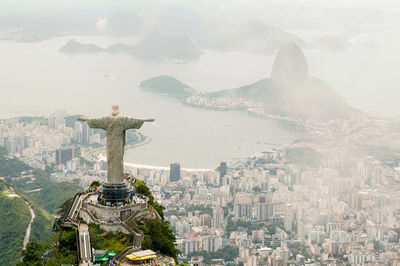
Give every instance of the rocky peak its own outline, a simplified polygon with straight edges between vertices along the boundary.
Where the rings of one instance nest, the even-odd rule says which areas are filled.
[[[278,52],[272,67],[271,76],[272,79],[282,84],[287,85],[297,85],[305,81],[308,77],[308,67],[306,59],[301,49],[295,43],[291,42],[282,46]]]

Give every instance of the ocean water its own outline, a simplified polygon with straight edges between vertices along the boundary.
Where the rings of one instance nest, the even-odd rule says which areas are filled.
[[[101,53],[68,55],[57,52],[71,37],[54,39],[33,43],[0,42],[0,117],[10,117],[22,115],[46,115],[62,109],[71,114],[82,114],[90,116],[99,116],[111,113],[111,104],[119,104],[121,113],[138,118],[155,118],[156,122],[143,125],[141,132],[153,139],[149,144],[126,151],[125,161],[134,163],[166,166],[173,162],[180,162],[183,168],[215,168],[220,162],[248,156],[254,153],[282,145],[289,144],[302,136],[298,133],[287,131],[275,122],[252,117],[240,112],[223,112],[192,108],[182,105],[179,101],[166,97],[140,91],[139,83],[144,80],[159,75],[167,74],[175,77],[200,91],[212,91],[242,86],[268,77],[275,55],[259,55],[241,52],[220,53],[213,51],[208,51],[197,61],[185,64],[177,64],[165,62],[148,62],[139,60],[127,54],[115,54]],[[322,78],[354,106],[373,113],[375,109],[381,110],[379,114],[387,115],[383,110],[400,113],[398,94],[389,88],[379,90],[379,75],[383,75],[383,84],[393,85],[398,84],[399,78],[392,75],[394,70],[381,68],[375,77],[362,74],[374,71],[374,66],[365,65],[367,54],[373,62],[394,63],[395,59],[380,58],[380,50],[366,45],[341,52],[310,50],[304,51],[309,62],[311,75]],[[116,42],[129,43],[136,43],[137,39],[88,36],[75,36],[76,41],[96,44],[105,47]],[[389,105],[384,101],[390,98]]]

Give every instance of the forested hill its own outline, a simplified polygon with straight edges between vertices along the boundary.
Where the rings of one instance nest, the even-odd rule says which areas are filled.
[[[3,254],[0,258],[0,265],[14,265],[19,259],[20,253],[22,249],[23,242],[27,227],[31,219],[29,208],[27,202],[32,206],[36,216],[34,222],[32,223],[30,239],[32,241],[44,241],[48,239],[51,233],[51,229],[53,220],[51,216],[37,204],[27,195],[19,189],[0,179],[0,254]]]
[[[24,238],[27,227],[31,219],[28,203],[32,206],[35,216],[31,229],[30,241],[42,242],[48,240],[51,234],[51,230],[54,219],[49,213],[55,214],[62,202],[76,194],[77,192],[82,190],[77,184],[67,183],[56,183],[51,181],[49,172],[33,168],[16,158],[8,156],[4,148],[0,146],[0,251],[0,265],[14,265],[20,258]],[[38,191],[29,193],[25,192],[34,189],[41,189]]]
[[[4,150],[4,148],[0,146],[0,177],[3,177],[7,182],[24,191],[39,190],[35,192],[29,193],[30,197],[43,208],[50,213],[54,214],[63,202],[83,190],[80,186],[74,183],[62,182],[57,183],[50,180],[50,175],[49,171],[45,171],[33,168],[16,158],[7,156],[7,154]]]

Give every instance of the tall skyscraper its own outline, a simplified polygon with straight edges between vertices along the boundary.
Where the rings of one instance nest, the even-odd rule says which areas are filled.
[[[69,161],[74,158],[74,148],[72,147],[68,148],[64,148],[58,149],[56,151],[56,156],[55,160],[56,164],[62,164],[66,165],[66,162]]]
[[[87,123],[83,123],[82,126],[82,143],[85,144],[89,144],[89,132],[90,128],[88,127]]]
[[[180,180],[180,164],[178,163],[173,163],[171,164],[170,165],[170,182],[175,182]]]
[[[221,248],[222,248],[222,238],[218,236],[208,236],[202,239],[202,250],[208,252],[215,252]]]
[[[220,165],[219,170],[220,168],[220,184],[222,187],[223,183],[223,178],[226,174],[227,170],[227,166],[226,162],[221,162]]]
[[[215,207],[213,210],[213,217],[212,224],[213,228],[217,228],[216,229],[224,227],[223,226],[224,218],[224,214],[223,209],[219,207]]]
[[[57,122],[57,118],[53,115],[52,115],[48,117],[48,127],[52,129],[56,128]]]
[[[356,191],[353,191],[350,195],[350,200],[349,204],[351,209],[356,210],[361,210],[362,208],[362,194]]]
[[[244,193],[238,193],[236,196],[234,204],[234,216],[238,218],[241,218],[249,220],[252,218],[252,197],[250,194]]]

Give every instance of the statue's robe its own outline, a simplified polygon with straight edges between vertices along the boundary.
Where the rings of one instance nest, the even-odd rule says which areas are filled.
[[[124,150],[126,135],[126,130],[131,129],[138,129],[144,124],[144,120],[121,116],[117,115],[118,116],[108,116],[100,118],[87,119],[88,127],[94,128],[98,128],[106,130],[107,166],[108,164],[107,175],[107,183],[119,183],[123,182],[123,162]]]

